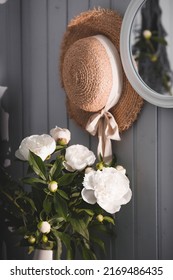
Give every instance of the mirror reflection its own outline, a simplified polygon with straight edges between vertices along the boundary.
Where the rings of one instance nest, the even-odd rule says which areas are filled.
[[[173,8],[173,0],[146,0],[138,10],[134,18],[131,31],[130,39],[131,53],[134,67],[142,79],[151,89],[160,94],[165,95],[173,96],[173,36],[171,19],[173,18],[172,14]]]

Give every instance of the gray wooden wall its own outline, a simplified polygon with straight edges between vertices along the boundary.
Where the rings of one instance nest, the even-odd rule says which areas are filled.
[[[10,115],[9,129],[10,135],[11,159],[14,160],[14,153],[23,137],[28,135],[48,132],[53,126],[68,127],[72,133],[72,143],[78,143],[86,145],[94,151],[96,150],[97,141],[79,128],[73,121],[68,118],[65,105],[65,95],[60,85],[58,69],[60,45],[68,21],[77,14],[90,8],[98,6],[115,9],[123,15],[130,0],[10,0],[4,5],[0,5],[0,85],[9,86],[4,103]],[[122,141],[114,144],[114,151],[119,159],[119,163],[126,167],[131,183],[133,198],[129,204],[123,207],[116,217],[117,238],[109,242],[109,259],[173,259],[173,128],[173,109],[161,109],[146,102],[136,123],[126,132],[122,136]],[[17,163],[13,163],[9,171],[16,177],[23,171]]]

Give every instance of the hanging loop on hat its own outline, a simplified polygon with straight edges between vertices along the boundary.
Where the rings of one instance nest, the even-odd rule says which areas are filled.
[[[105,162],[110,162],[112,158],[112,147],[111,140],[120,140],[119,131],[118,126],[113,116],[110,112],[103,110],[99,113],[97,113],[90,117],[90,118],[86,126],[86,130],[92,135],[94,136],[94,135],[98,134],[98,140],[99,140],[97,152],[98,156],[101,154]]]

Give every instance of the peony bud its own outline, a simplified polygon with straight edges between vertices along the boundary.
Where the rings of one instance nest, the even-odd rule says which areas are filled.
[[[43,235],[42,238],[43,243],[47,243],[48,241],[48,237],[45,235]]]
[[[158,56],[156,55],[152,55],[150,58],[150,59],[152,62],[156,62],[158,60]]]
[[[96,164],[96,169],[99,170],[103,170],[104,166],[105,167],[103,162],[100,162]]]
[[[97,215],[96,219],[100,222],[103,222],[104,218],[102,214],[98,214],[100,215]]]
[[[61,128],[56,126],[56,127],[50,130],[50,134],[59,145],[67,145],[69,142],[71,138],[71,134],[69,130],[64,128]]]
[[[32,235],[28,237],[28,243],[30,244],[34,244],[36,242],[36,238]]]
[[[50,224],[46,221],[42,221],[40,222],[39,222],[38,226],[37,226],[41,233],[49,233],[51,228]]]
[[[52,192],[56,192],[58,187],[58,183],[55,181],[51,181],[48,185],[48,189]]]
[[[149,40],[152,36],[152,32],[149,30],[144,30],[143,33],[144,38],[147,40]]]

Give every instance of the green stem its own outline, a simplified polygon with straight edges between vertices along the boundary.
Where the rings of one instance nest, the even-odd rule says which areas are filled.
[[[22,214],[26,213],[25,212],[15,200],[8,194],[2,190],[0,191],[13,203],[14,203],[15,206],[19,209]]]
[[[151,41],[149,40],[147,40],[147,42],[149,46],[149,47],[154,54],[155,52],[155,50],[153,45]]]

